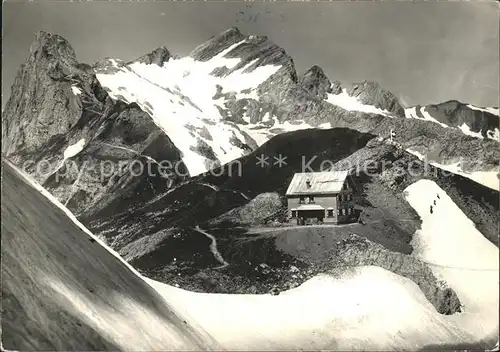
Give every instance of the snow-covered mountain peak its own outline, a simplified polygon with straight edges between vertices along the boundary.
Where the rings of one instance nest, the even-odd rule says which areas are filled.
[[[96,66],[97,76],[102,85],[108,90],[111,97],[130,103],[135,102],[151,115],[156,124],[170,137],[183,154],[183,160],[192,176],[231,161],[251,151],[255,143],[249,136],[242,132],[238,126],[224,118],[221,112],[225,101],[219,94],[232,93],[237,99],[257,97],[257,89],[282,67],[271,64],[264,65],[259,57],[249,60],[244,50],[241,58],[237,55],[241,47],[249,44],[249,38],[237,35],[234,30],[228,30],[217,38],[200,47],[187,57],[165,61],[160,65],[149,57],[123,66],[118,61],[108,60],[111,67]],[[208,56],[210,49],[212,54],[217,51],[216,55]],[[234,42],[224,47],[220,44]],[[161,57],[160,53],[155,57]]]
[[[272,42],[266,36],[244,35],[236,28],[233,27],[210,39],[193,50],[188,56],[202,62],[210,60],[224,52],[227,58],[236,58],[240,59],[239,63],[226,71],[222,71],[222,74],[231,72],[246,67],[247,72],[262,66],[280,66],[281,70],[278,74],[285,74],[287,78],[295,82],[297,81],[297,75],[292,58],[287,54],[285,50]]]

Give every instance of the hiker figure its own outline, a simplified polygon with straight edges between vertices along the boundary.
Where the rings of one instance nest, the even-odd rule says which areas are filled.
[[[436,205],[436,200],[434,200],[434,205]]]
[[[431,204],[430,209],[430,213],[433,214],[433,207]]]
[[[439,193],[438,195],[437,193],[437,198],[440,199]]]

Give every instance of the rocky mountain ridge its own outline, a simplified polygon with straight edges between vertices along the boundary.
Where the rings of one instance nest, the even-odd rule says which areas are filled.
[[[70,146],[84,137],[82,133],[69,137],[71,127],[78,121],[82,131],[101,123],[106,111],[118,101],[135,104],[153,118],[154,123],[169,137],[182,156],[182,160],[191,176],[201,173],[245,155],[277,134],[304,128],[348,127],[385,136],[392,128],[402,146],[432,155],[439,155],[446,163],[461,159],[463,169],[488,171],[497,169],[498,149],[494,139],[499,121],[492,115],[462,104],[451,112],[444,106],[432,113],[441,116],[420,118],[419,112],[403,108],[394,95],[380,87],[376,82],[364,81],[345,90],[337,81],[331,82],[320,67],[314,66],[302,75],[297,74],[292,60],[283,49],[261,36],[245,36],[237,28],[231,28],[199,46],[186,59],[173,56],[165,45],[128,63],[113,59],[101,60],[92,67],[78,63],[69,43],[61,37],[42,32],[38,33],[29,58],[16,79],[3,121],[4,153],[15,159],[40,159],[41,146],[56,138],[66,138]],[[38,115],[35,120],[26,115],[34,112]]]
[[[321,69],[314,66],[303,75],[297,74],[292,60],[284,51],[265,37],[245,36],[234,27],[203,44],[192,52],[190,57],[163,63],[163,81],[170,79],[177,80],[168,67],[184,67],[181,63],[195,62],[212,63],[211,69],[202,74],[190,63],[183,74],[196,77],[198,82],[210,82],[205,87],[212,99],[211,103],[205,99],[196,106],[208,105],[203,110],[206,115],[213,116],[217,123],[230,123],[239,127],[240,132],[245,133],[259,145],[280,133],[307,128],[349,127],[361,131],[387,136],[392,128],[402,146],[433,156],[438,155],[441,162],[450,164],[460,159],[464,172],[491,171],[493,176],[499,164],[494,161],[497,157],[498,119],[485,118],[470,108],[463,120],[463,125],[438,123],[432,118],[403,119],[412,116],[411,109],[404,109],[393,94],[385,90],[375,82],[365,81],[353,85],[351,89],[342,88],[339,82],[331,82]],[[115,83],[108,83],[113,76],[97,75],[103,85],[119,96],[125,89],[120,90]],[[184,96],[191,96],[191,102],[201,99],[182,89]],[[234,84],[238,81],[254,82],[244,87]],[[135,101],[134,93],[130,93],[125,100]],[[218,78],[217,82],[210,83],[214,76]],[[209,111],[214,104],[218,111]],[[246,139],[247,146],[254,144]],[[245,155],[249,150],[238,153]]]

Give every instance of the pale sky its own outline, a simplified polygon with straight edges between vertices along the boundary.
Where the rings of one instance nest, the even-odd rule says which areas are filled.
[[[241,2],[172,2],[151,0],[146,2],[66,2],[7,2],[3,4],[2,90],[4,99],[8,97],[15,73],[28,54],[30,45],[38,29],[61,35],[72,44],[80,62],[92,63],[100,58],[109,57],[130,60],[163,45],[167,46],[174,54],[185,55],[198,45],[229,27],[237,26],[244,34],[264,35],[285,49],[294,60],[299,75],[312,65],[321,66],[331,80],[340,80],[348,89],[351,83],[366,79],[378,81],[383,87],[390,90],[408,105],[435,103],[453,99],[482,106],[499,106],[499,4],[493,1],[463,2],[402,2],[388,1],[326,2],[269,2],[252,4]]]

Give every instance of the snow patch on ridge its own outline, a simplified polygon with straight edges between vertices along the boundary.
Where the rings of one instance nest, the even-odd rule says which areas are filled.
[[[71,86],[72,91],[74,95],[78,95],[82,94],[82,92],[79,88],[75,86]]]
[[[431,268],[436,276],[445,280],[457,294],[464,307],[464,313],[448,317],[477,336],[498,335],[499,281],[498,273],[499,267],[499,252],[497,247],[486,239],[476,228],[474,224],[460,209],[447,194],[433,181],[424,179],[416,182],[405,189],[405,195],[408,202],[416,211],[422,220],[421,229],[415,233],[412,243],[414,250],[413,254],[428,263],[432,263]]]
[[[72,157],[76,155],[83,150],[83,149],[85,145],[85,139],[82,138],[76,143],[67,147],[63,153],[64,159],[65,160]]]
[[[361,102],[355,97],[353,97],[348,94],[346,89],[343,89],[340,94],[334,94],[328,93],[326,101],[331,104],[338,106],[348,111],[356,111],[368,113],[384,115],[384,116],[393,117],[389,111],[381,109],[371,105],[366,105]]]
[[[484,138],[480,132],[475,132],[471,131],[470,127],[465,123],[464,123],[458,128],[465,134],[474,137],[482,139]]]
[[[253,138],[259,147],[268,141],[273,137],[279,134],[308,129],[331,129],[331,123],[325,123],[315,127],[303,121],[298,120],[293,123],[289,121],[280,122],[276,116],[270,117],[268,112],[263,116],[262,122],[273,121],[273,125],[269,126],[261,123],[254,124],[240,125],[240,128]],[[250,121],[250,118],[245,113],[242,118],[246,121]]]
[[[430,115],[430,114],[426,109],[425,107],[421,107],[420,110],[421,114],[425,117],[423,119],[427,121],[430,121],[438,124],[447,128],[451,126],[449,126],[445,124],[440,122]]]
[[[414,155],[424,162],[429,162],[430,165],[434,166],[446,171],[468,178],[473,181],[487,187],[495,190],[500,191],[500,181],[498,176],[499,174],[498,170],[488,171],[481,171],[467,172],[463,170],[459,162],[451,164],[442,164],[432,161],[427,161],[426,156],[417,151],[409,149],[406,149],[407,152]]]
[[[450,126],[440,122],[430,115],[428,111],[427,112],[426,107],[412,107],[410,108],[405,109],[405,117],[407,118],[411,118],[428,121],[431,122],[441,125],[443,127],[449,128]],[[420,113],[423,117],[420,117],[417,113],[417,108]]]
[[[283,122],[279,122],[277,118],[273,116],[274,123],[272,126],[268,126],[260,124],[255,124],[241,125],[240,128],[253,138],[259,147],[268,141],[275,136],[282,133],[286,133],[295,131],[309,129],[331,129],[332,127],[331,123],[324,123],[316,127],[302,121],[299,123],[292,123],[288,121]],[[243,118],[245,119],[245,114]],[[263,118],[263,122],[265,121]]]
[[[85,139],[82,138],[76,143],[67,147],[64,151],[63,154],[63,158],[53,173],[53,174],[59,171],[63,166],[66,160],[72,157],[73,157],[82,151],[85,146]]]
[[[493,131],[489,130],[488,129],[487,134],[488,138],[495,140],[500,142],[500,130],[499,128],[495,128]]]
[[[461,328],[450,317],[439,314],[426,298],[416,284],[409,280],[376,266],[360,266],[352,269],[351,273],[338,278],[327,275],[317,275],[296,288],[281,293],[277,296],[241,294],[237,295],[219,294],[204,294],[189,292],[157,282],[150,283],[165,295],[174,307],[184,307],[183,315],[195,319],[211,336],[216,336],[221,344],[235,350],[286,350],[290,349],[329,350],[333,348],[327,341],[334,341],[336,350],[371,350],[402,349],[417,350],[426,345],[466,342],[472,342],[477,338]]]
[[[475,106],[471,104],[466,105],[470,108],[475,110],[487,112],[498,116],[499,114],[500,116],[500,109],[498,108],[488,107],[484,108]]]
[[[405,117],[428,121],[436,123],[446,128],[454,128],[438,121],[426,110],[426,107],[412,107],[405,109]],[[483,135],[479,132],[475,132],[471,130],[469,126],[465,122],[461,126],[457,127],[460,131],[466,135],[481,139],[484,139]],[[487,131],[487,137],[496,141],[500,141],[500,129],[496,128],[492,131]],[[480,108],[475,107],[468,105],[470,107],[476,110],[487,111],[487,110]],[[417,109],[424,116],[420,117],[417,113]],[[498,109],[496,109],[496,114],[498,115]]]

